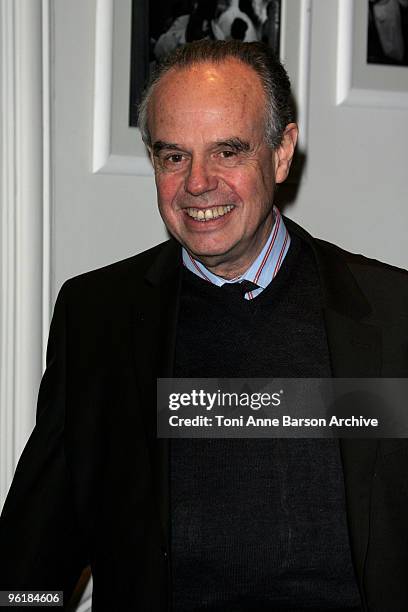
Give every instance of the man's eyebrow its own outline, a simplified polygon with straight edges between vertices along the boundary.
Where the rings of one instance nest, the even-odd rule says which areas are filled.
[[[244,141],[237,137],[233,137],[225,140],[219,141],[215,144],[218,146],[227,146],[233,149],[238,152],[246,152],[250,150],[251,148],[250,144],[248,142]]]
[[[162,150],[164,149],[169,150],[180,150],[180,146],[178,144],[174,143],[169,143],[162,141],[156,141],[152,146],[153,153],[156,155]]]
[[[239,137],[233,137],[217,141],[213,144],[217,147],[229,147],[234,150],[238,152],[245,152],[250,151],[251,147],[249,143],[240,139]],[[155,156],[163,150],[175,150],[179,151],[183,149],[176,143],[170,143],[158,140],[152,145],[152,149]]]

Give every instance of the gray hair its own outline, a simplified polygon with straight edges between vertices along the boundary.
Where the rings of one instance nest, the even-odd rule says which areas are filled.
[[[295,112],[292,99],[289,78],[285,69],[279,60],[268,46],[260,42],[246,43],[237,40],[225,41],[216,41],[205,39],[186,44],[171,53],[156,67],[144,92],[138,110],[138,126],[141,131],[143,141],[148,146],[152,145],[148,125],[148,111],[149,103],[158,83],[163,76],[172,69],[182,69],[201,63],[220,63],[229,59],[236,59],[251,67],[259,75],[266,97],[265,122],[265,143],[273,149],[280,145],[284,131],[287,125],[295,120]]]

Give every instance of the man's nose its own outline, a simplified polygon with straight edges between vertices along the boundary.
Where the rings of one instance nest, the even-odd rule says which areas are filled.
[[[211,166],[211,164],[208,160],[200,159],[192,159],[188,174],[185,181],[185,190],[192,195],[197,196],[201,195],[209,191],[216,189],[218,185],[218,180]]]

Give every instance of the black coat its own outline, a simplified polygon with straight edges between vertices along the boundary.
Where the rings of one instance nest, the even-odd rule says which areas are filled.
[[[168,544],[168,441],[156,439],[155,399],[156,377],[171,376],[175,340],[181,265],[180,247],[172,240],[134,257],[66,281],[57,299],[50,334],[46,371],[40,389],[36,426],[22,456],[0,520],[0,589],[47,589],[64,590],[67,602],[83,567],[91,563],[94,583],[93,610],[167,610],[169,567]],[[408,367],[408,272],[346,252],[326,242],[314,239],[286,218],[287,229],[307,241],[313,248],[320,275],[324,304],[323,313],[334,377],[407,377]],[[408,440],[402,439],[340,441],[345,482],[347,516],[353,561],[364,607],[371,612],[408,611]]]

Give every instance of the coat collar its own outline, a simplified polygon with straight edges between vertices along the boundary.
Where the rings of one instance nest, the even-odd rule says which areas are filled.
[[[322,294],[323,315],[327,333],[333,377],[371,377],[375,378],[381,375],[381,337],[380,330],[371,322],[372,308],[366,297],[357,283],[346,260],[346,253],[337,247],[328,243],[314,239],[302,228],[292,221],[285,218],[285,222],[290,233],[294,233],[306,242],[313,251],[320,278]]]
[[[371,307],[365,296],[361,290],[346,263],[345,258],[346,253],[334,245],[324,241],[315,239],[305,230],[293,221],[284,216],[284,221],[290,233],[295,234],[310,246],[313,251],[319,274],[321,284],[324,308],[329,308],[343,315],[358,320],[362,319],[371,313]]]

